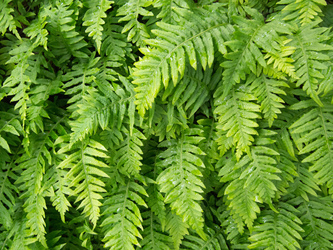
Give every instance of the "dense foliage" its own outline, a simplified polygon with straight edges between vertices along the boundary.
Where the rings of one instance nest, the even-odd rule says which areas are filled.
[[[330,28],[333,24],[333,5],[323,0],[114,0],[0,0],[0,249],[22,250],[27,249],[168,249],[333,249],[333,34]]]

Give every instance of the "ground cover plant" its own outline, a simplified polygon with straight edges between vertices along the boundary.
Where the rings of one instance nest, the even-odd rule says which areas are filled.
[[[329,1],[317,0],[114,0],[0,0],[0,249],[121,249],[195,249],[333,249],[333,32],[333,8]]]

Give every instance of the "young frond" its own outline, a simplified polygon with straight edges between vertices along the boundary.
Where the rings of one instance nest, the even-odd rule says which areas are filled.
[[[226,131],[226,137],[233,137],[233,143],[236,147],[236,153],[237,159],[238,161],[244,152],[250,154],[250,147],[254,140],[253,136],[258,134],[255,128],[259,126],[256,121],[256,119],[260,118],[259,114],[260,110],[260,106],[252,102],[256,100],[256,97],[250,92],[249,87],[240,85],[240,86],[232,88],[228,96],[224,99],[219,98],[215,100],[215,107],[214,113],[218,115],[218,122],[217,129],[219,130]]]
[[[327,54],[328,51],[332,51],[333,47],[324,43],[328,39],[328,35],[324,34],[328,29],[323,27],[319,28],[315,28],[316,23],[312,23],[302,26],[298,32],[292,36],[292,41],[289,45],[296,47],[296,51],[292,54],[291,58],[295,61],[294,63],[296,70],[296,74],[298,78],[296,82],[296,87],[302,86],[303,90],[319,105],[322,106],[323,104],[318,96],[318,86],[324,77],[321,71],[327,69],[327,61],[331,59]]]
[[[281,249],[296,250],[301,248],[299,241],[302,240],[300,233],[305,231],[302,228],[302,222],[297,216],[300,212],[289,202],[279,202],[276,207],[279,212],[279,214],[271,210],[267,210],[263,211],[257,221],[259,223],[253,227],[253,232],[249,240],[253,242],[253,243],[247,247],[251,249],[263,248],[269,250],[277,249]]]
[[[110,247],[116,250],[128,249],[129,250],[134,250],[134,245],[139,246],[138,238],[143,239],[138,229],[143,230],[142,223],[142,219],[139,207],[140,206],[148,207],[140,195],[148,196],[144,188],[136,182],[130,180],[124,185],[119,185],[117,189],[113,192],[111,196],[106,198],[104,205],[106,209],[103,213],[103,220],[101,224],[104,234],[104,238],[103,240],[105,243],[104,247]]]
[[[165,141],[159,144],[159,147],[167,147],[167,149],[158,156],[163,160],[157,164],[164,169],[156,180],[160,188],[160,192],[165,193],[164,203],[169,203],[173,211],[178,215],[195,230],[202,238],[206,238],[203,230],[203,224],[202,209],[199,202],[202,198],[201,193],[203,193],[204,183],[199,179],[202,175],[201,171],[197,168],[203,168],[205,167],[202,161],[198,156],[205,154],[196,145],[204,138],[197,136],[201,131],[198,129],[189,129],[184,131],[179,139],[173,139]]]
[[[282,11],[285,16],[284,19],[285,21],[295,20],[295,19],[301,23],[301,25],[305,25],[312,22],[319,20],[321,21],[320,17],[319,19],[319,15],[322,12],[320,7],[327,5],[326,1],[324,0],[300,0],[296,1],[290,0],[282,0],[277,3],[285,6]]]
[[[83,208],[83,214],[88,217],[95,227],[100,215],[100,207],[102,204],[99,200],[103,199],[101,193],[106,192],[104,183],[102,178],[106,178],[110,177],[101,169],[110,167],[101,160],[107,158],[106,150],[103,145],[93,140],[87,140],[78,142],[72,146],[69,142],[69,136],[58,137],[57,145],[58,144],[63,141],[67,142],[58,152],[58,154],[66,154],[67,157],[56,167],[67,170],[66,179],[70,180],[68,187],[72,189],[73,195],[77,196],[75,203],[76,202],[80,202],[78,209]]]
[[[318,185],[327,184],[331,194],[333,193],[333,182],[331,177],[333,174],[333,169],[332,162],[333,156],[332,139],[333,129],[332,125],[333,121],[333,114],[332,116],[333,105],[326,102],[324,107],[319,107],[311,100],[309,100],[304,102],[305,107],[313,107],[308,111],[302,117],[292,124],[290,128],[292,133],[300,135],[297,141],[302,145],[298,154],[305,154],[306,158],[302,160],[303,163],[308,162],[312,164],[309,170],[314,173],[314,177]],[[295,103],[294,109],[299,109]]]
[[[105,21],[103,19],[107,17],[106,11],[107,12],[111,7],[111,3],[112,5],[113,1],[107,0],[92,0],[94,1],[89,0],[84,2],[84,5],[87,5],[88,9],[85,13],[85,14],[83,18],[83,26],[87,26],[85,32],[88,33],[88,36],[93,38],[94,42],[95,40],[97,50],[100,55],[103,28],[103,24],[105,24]]]
[[[226,27],[226,17],[224,13],[217,12],[213,13],[209,13],[209,17],[198,16],[193,21],[191,18],[191,12],[183,9],[176,9],[183,16],[181,20],[184,24],[182,26],[169,24],[162,22],[157,23],[158,29],[152,31],[156,36],[156,38],[145,41],[151,47],[141,48],[141,52],[145,55],[141,60],[136,63],[133,75],[134,79],[133,83],[139,86],[134,90],[137,92],[136,99],[137,108],[141,116],[151,107],[160,90],[162,84],[167,88],[171,78],[175,86],[181,78],[183,78],[187,60],[195,70],[197,66],[199,60],[204,70],[212,65],[214,58],[214,44],[221,53],[226,51],[223,42],[229,31]]]

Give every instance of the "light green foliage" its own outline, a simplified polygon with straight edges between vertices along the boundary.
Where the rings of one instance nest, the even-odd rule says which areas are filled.
[[[82,249],[157,250],[199,249],[203,250],[256,249],[320,250],[333,248],[333,31],[333,1],[315,0],[112,0],[0,0],[0,250]]]

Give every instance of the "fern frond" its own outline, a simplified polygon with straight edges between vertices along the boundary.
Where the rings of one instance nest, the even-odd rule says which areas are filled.
[[[304,104],[311,109],[294,123],[290,127],[292,133],[301,135],[297,141],[303,146],[299,150],[299,154],[306,154],[306,158],[301,161],[304,162],[308,162],[312,164],[309,170],[315,172],[314,176],[318,185],[327,184],[332,195],[333,191],[333,182],[330,177],[333,173],[332,161],[333,157],[332,141],[331,134],[333,133],[331,124],[333,121],[332,111],[333,105],[326,102],[324,107],[318,107],[311,99]],[[298,109],[295,103],[294,108]]]
[[[17,28],[19,25],[12,15],[11,13],[14,12],[13,8],[10,7],[9,3],[13,1],[11,0],[5,0],[0,3],[0,33],[2,33],[2,37],[6,32],[8,28],[10,32],[13,32],[19,39],[20,37],[17,31]]]
[[[62,68],[64,62],[68,61],[72,56],[78,58],[88,58],[87,52],[83,50],[87,45],[87,42],[85,41],[83,36],[78,33],[75,29],[77,16],[75,8],[75,3],[70,2],[57,2],[56,5],[49,14],[49,21],[46,27],[50,33],[48,42],[48,46],[50,49],[49,53],[51,53],[54,59],[54,63],[60,68]]]
[[[175,18],[176,20],[178,16],[177,14],[174,10],[174,8],[182,8],[189,9],[191,5],[191,3],[187,0],[183,1],[179,0],[157,0],[153,2],[153,6],[156,8],[160,9],[159,13],[156,17],[162,21],[166,23],[173,24],[175,24]]]
[[[99,90],[95,88],[88,88],[88,89],[79,104],[76,104],[77,108],[72,116],[73,120],[69,121],[73,132],[71,135],[71,142],[75,142],[84,139],[86,136],[95,134],[99,127],[103,130],[109,128],[117,130],[121,132],[129,133],[130,137],[133,133],[133,129],[135,117],[134,92],[132,85],[130,85],[127,79],[120,77],[124,86],[114,83],[111,86],[109,79],[114,79],[114,77],[107,72],[100,72],[96,77],[95,81]],[[129,123],[129,131],[124,127],[124,123]],[[107,69],[103,69],[103,71],[107,71]]]
[[[188,223],[202,238],[206,238],[203,229],[203,225],[202,210],[198,201],[202,199],[201,193],[203,192],[204,185],[200,179],[202,174],[198,167],[204,168],[205,167],[202,161],[198,156],[205,154],[196,146],[204,137],[195,136],[200,133],[200,129],[188,129],[182,133],[180,139],[173,139],[160,143],[158,147],[167,147],[167,149],[158,156],[163,159],[159,164],[165,170],[160,174],[156,180],[160,187],[160,191],[166,194],[164,202],[169,203],[172,209],[175,213],[183,218],[184,222]]]
[[[208,235],[207,240],[204,240],[200,238],[195,235],[187,235],[182,243],[182,246],[187,248],[185,249],[200,250],[217,250],[228,249],[226,242],[222,233],[223,229],[215,225],[215,227],[214,228],[208,227],[205,228],[206,235]]]
[[[299,217],[303,224],[304,233],[301,234],[304,240],[301,243],[301,249],[309,250],[312,249],[330,249],[333,244],[333,229],[332,222],[333,210],[332,206],[333,202],[331,197],[318,197],[318,198],[311,196],[309,197],[310,199],[306,201],[301,197],[297,196],[289,202],[294,206],[301,212]]]
[[[284,16],[285,14],[284,20],[297,20],[303,25],[319,20],[321,21],[322,20],[319,18],[319,14],[323,11],[321,11],[320,7],[328,5],[327,4],[325,0],[301,0],[294,2],[296,1],[290,0],[282,0],[277,3],[287,5],[283,8]]]
[[[188,230],[189,226],[182,218],[182,217],[176,214],[175,214],[170,210],[169,210],[166,217],[166,229],[172,237],[173,243],[175,249],[178,250],[184,236],[189,234]]]
[[[83,18],[83,26],[87,26],[85,32],[88,33],[88,36],[93,38],[94,42],[95,40],[97,50],[100,55],[103,28],[103,24],[105,24],[105,21],[103,19],[107,17],[106,11],[107,12],[111,7],[111,3],[112,5],[113,1],[105,0],[97,0],[91,1],[85,1],[84,3],[88,8]]]
[[[326,60],[327,62],[330,58],[327,54],[328,51],[332,51],[333,47],[324,43],[328,38],[325,33],[328,29],[323,27],[319,28],[315,28],[316,22],[302,26],[298,32],[292,36],[293,41],[289,44],[297,48],[295,52],[292,56],[296,70],[296,74],[298,78],[296,85],[297,87],[302,86],[303,90],[319,105],[322,106],[323,104],[318,96],[318,87],[319,83],[324,77],[321,71],[327,69]]]
[[[232,87],[244,80],[248,74],[252,73],[257,76],[261,74],[260,67],[266,68],[269,64],[273,63],[273,68],[277,68],[283,72],[293,75],[293,66],[289,63],[290,58],[284,58],[290,54],[290,47],[285,47],[285,40],[282,35],[285,34],[291,34],[292,30],[291,24],[289,25],[276,18],[270,22],[266,23],[263,15],[255,10],[245,6],[246,14],[252,16],[252,20],[250,20],[240,16],[234,16],[232,20],[236,23],[235,30],[230,40],[225,42],[225,45],[229,47],[232,50],[224,55],[226,60],[220,65],[224,68],[223,75],[223,83],[219,88],[215,94],[215,98],[222,95],[222,99],[227,96]],[[265,59],[271,57],[266,63]],[[263,52],[267,52],[266,56]]]
[[[141,213],[138,205],[148,207],[140,195],[144,195],[147,196],[145,189],[137,183],[129,180],[125,185],[121,185],[113,192],[111,196],[106,199],[104,205],[107,207],[103,213],[104,218],[101,226],[103,226],[105,247],[112,247],[112,249],[125,249],[134,250],[134,245],[140,246],[138,239],[139,238],[143,239],[138,229],[143,230]]]
[[[185,68],[187,57],[191,66],[196,69],[197,63],[199,59],[204,70],[212,65],[214,58],[214,52],[213,48],[215,43],[219,51],[225,52],[225,48],[223,42],[229,31],[226,27],[226,17],[222,12],[210,13],[209,17],[196,16],[195,20],[191,20],[191,12],[182,9],[176,10],[185,17],[181,19],[184,23],[181,28],[179,25],[173,25],[162,22],[157,23],[158,29],[152,31],[158,38],[145,41],[151,46],[140,50],[145,56],[139,62],[135,63],[136,68],[133,73],[134,77],[133,83],[139,86],[134,90],[137,92],[136,99],[137,108],[141,116],[151,107],[156,97],[160,90],[162,84],[167,87],[171,78],[175,86],[184,75]],[[198,53],[194,52],[198,49]]]
[[[260,106],[251,101],[257,100],[255,96],[251,94],[248,87],[244,86],[240,86],[236,88],[232,88],[230,94],[224,99],[219,98],[215,100],[215,107],[214,113],[218,115],[218,122],[217,129],[219,130],[226,131],[226,137],[233,137],[233,143],[236,147],[236,154],[238,161],[244,152],[250,154],[250,146],[254,140],[253,136],[258,134],[255,129],[258,125],[256,119],[260,118],[259,114]]]
[[[256,77],[252,74],[247,80],[247,84],[250,84],[250,89],[252,93],[256,96],[259,103],[261,104],[260,109],[263,114],[265,119],[267,119],[268,123],[270,127],[273,125],[273,121],[277,118],[277,115],[281,113],[280,109],[284,108],[284,100],[278,95],[286,95],[286,94],[282,87],[287,88],[290,86],[287,83],[281,80],[275,80],[270,78],[263,74],[262,73],[260,77]]]
[[[129,58],[133,60],[133,56],[131,53],[132,49],[132,45],[128,42],[125,35],[121,33],[122,27],[118,23],[119,18],[115,17],[117,11],[113,11],[109,13],[105,21],[106,23],[103,28],[104,29],[102,38],[101,51],[101,57],[105,56],[107,60],[106,62],[106,66],[115,69],[119,67],[128,65],[126,59]],[[126,74],[121,75],[127,75],[128,73],[126,70]]]
[[[73,194],[77,197],[75,202],[81,202],[77,209],[83,208],[83,214],[90,219],[93,225],[95,226],[100,216],[100,206],[103,204],[99,201],[104,197],[100,194],[107,191],[104,188],[105,184],[102,180],[103,177],[108,178],[109,176],[100,168],[106,168],[110,167],[97,158],[103,159],[108,158],[104,146],[93,140],[78,142],[74,144],[72,150],[72,144],[68,142],[69,136],[58,137],[57,145],[64,140],[68,144],[62,147],[58,152],[58,154],[66,154],[67,156],[57,167],[61,169],[70,169],[66,175],[66,179],[71,181],[68,187],[73,189]]]
[[[47,30],[45,27],[47,23],[47,19],[49,10],[52,6],[50,4],[47,4],[43,5],[38,13],[38,17],[32,21],[30,25],[26,28],[25,28],[23,32],[33,41],[33,45],[36,47],[41,45],[42,46],[43,46],[45,50],[47,50],[48,34],[49,34]]]
[[[0,163],[0,209],[1,216],[0,219],[0,224],[4,227],[5,231],[9,231],[13,224],[13,220],[16,202],[18,195],[19,191],[14,184],[12,180],[16,180],[18,177],[14,170],[14,161],[17,157],[16,155],[12,155],[12,161],[9,155],[2,149],[0,149],[1,158]]]
[[[172,238],[164,233],[163,234],[162,227],[158,218],[152,210],[148,210],[148,211],[142,213],[144,230],[142,234],[143,235],[143,239],[140,243],[141,246],[143,250],[153,249],[170,250],[173,243]]]
[[[187,66],[184,72],[184,76],[183,77],[176,86],[170,83],[165,90],[162,96],[162,101],[168,100],[168,103],[172,103],[173,106],[176,106],[180,114],[184,116],[187,119],[191,118],[210,98],[213,91],[221,80],[222,69],[219,67],[218,69],[208,68],[204,71],[199,63],[195,71],[191,66]]]
[[[83,96],[87,95],[87,91],[95,86],[94,80],[96,79],[96,74],[99,70],[96,65],[100,58],[98,57],[95,58],[93,53],[89,60],[83,60],[80,62],[75,64],[72,68],[73,69],[61,77],[63,81],[66,82],[63,86],[63,89],[66,90],[66,95],[71,96],[67,103],[71,105],[67,108],[71,111],[74,111],[78,109],[78,104],[82,103],[83,99]]]
[[[253,223],[257,217],[256,213],[260,213],[260,209],[257,203],[262,203],[261,197],[257,195],[251,190],[249,186],[245,186],[246,180],[240,178],[242,171],[247,163],[246,158],[237,162],[236,157],[232,157],[229,155],[224,155],[217,164],[217,167],[223,166],[219,172],[219,176],[222,176],[220,182],[230,182],[224,192],[228,199],[227,203],[230,210],[230,214],[233,218],[239,232],[242,233],[244,232],[244,222],[251,231]]]
[[[118,10],[117,16],[121,16],[118,22],[124,22],[122,21],[128,22],[123,26],[122,33],[128,32],[127,40],[137,44],[141,48],[144,44],[144,40],[150,38],[150,33],[145,23],[139,21],[140,16],[144,17],[148,17],[153,16],[152,12],[146,9],[147,8],[152,5],[153,1],[149,0],[122,0],[117,3],[120,7]]]
[[[122,132],[125,136],[124,140],[123,140],[118,147],[114,147],[114,155],[112,158],[112,162],[123,175],[127,175],[128,177],[137,175],[141,169],[142,152],[141,147],[143,145],[142,141],[146,138],[138,129],[134,128],[131,136],[129,132],[125,127],[122,130]]]
[[[300,233],[305,231],[301,228],[302,221],[295,215],[300,212],[292,206],[289,202],[279,202],[276,207],[279,213],[269,210],[263,211],[257,221],[259,225],[255,225],[253,229],[253,233],[249,239],[249,240],[255,242],[248,246],[249,249],[263,248],[268,249],[286,249],[295,250],[301,248],[299,243],[302,239]]]

